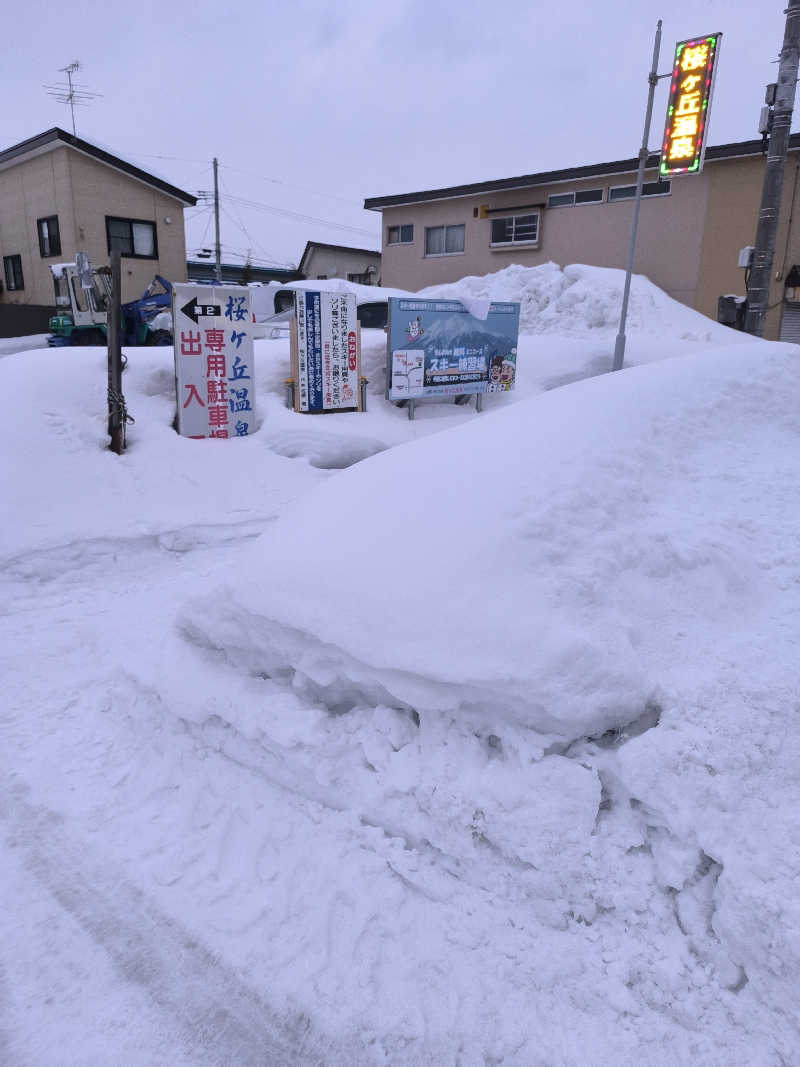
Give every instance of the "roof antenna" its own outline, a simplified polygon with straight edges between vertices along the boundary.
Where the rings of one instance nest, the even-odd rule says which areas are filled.
[[[60,72],[65,73],[67,77],[67,82],[44,86],[49,94],[61,103],[69,104],[71,113],[73,135],[76,134],[74,106],[89,106],[90,101],[103,95],[88,90],[83,83],[73,82],[73,75],[82,68],[79,61],[75,60],[64,68],[60,68]]]

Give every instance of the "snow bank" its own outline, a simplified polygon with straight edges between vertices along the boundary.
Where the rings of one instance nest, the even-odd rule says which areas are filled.
[[[81,1060],[89,1026],[98,1057],[129,1061],[138,1029],[162,1028],[178,1062],[261,1062],[274,1022],[292,1038],[297,1063],[375,1067],[614,1064],[618,1067],[797,1063],[800,1058],[800,905],[798,684],[797,349],[742,339],[659,295],[628,343],[629,370],[607,375],[616,324],[593,326],[599,283],[588,268],[549,269],[553,287],[537,321],[555,331],[522,334],[519,390],[487,401],[485,415],[446,404],[420,405],[415,422],[381,399],[382,332],[364,337],[371,393],[368,413],[303,418],[282,406],[289,344],[273,339],[255,345],[259,431],[246,441],[194,442],[175,435],[171,350],[131,348],[123,385],[134,423],[124,458],[106,451],[104,353],[96,348],[22,353],[0,362],[0,378],[15,402],[4,422],[0,493],[10,519],[1,530],[0,668],[7,708],[0,757],[2,825],[5,1015],[11,1058]],[[102,983],[127,1029],[92,1003]],[[533,291],[547,272],[513,270],[521,291]]]
[[[795,350],[758,343],[711,350],[706,354],[576,384],[361,463],[296,503],[254,548],[249,567],[255,579],[228,592],[225,617],[209,638],[242,658],[251,670],[285,671],[330,705],[384,701],[424,711],[456,710],[479,718],[487,731],[509,721],[564,740],[604,731],[636,718],[671,674],[674,664],[692,658],[701,674],[709,662],[708,640],[739,642],[770,589],[767,574],[755,564],[749,528],[758,511],[740,502],[762,498],[767,488],[760,444],[767,410],[772,434],[793,438]],[[705,472],[725,470],[722,480]]]
[[[319,803],[357,817],[393,845],[386,862],[409,890],[382,939],[385,960],[414,959],[413,972],[381,976],[358,964],[347,989],[366,988],[384,1011],[443,958],[457,1007],[424,1009],[417,1023],[433,1035],[465,1035],[476,1064],[491,1053],[514,1062],[583,1063],[588,1041],[602,1063],[793,1062],[800,1024],[794,991],[800,978],[800,917],[794,888],[800,875],[794,815],[800,801],[796,619],[800,617],[795,486],[800,478],[797,351],[792,345],[734,344],[570,385],[367,460],[327,481],[293,504],[239,562],[248,580],[231,579],[183,608],[177,621],[188,648],[227,672],[227,693],[191,712],[198,725],[221,721],[219,736],[234,760],[267,758],[289,790],[298,782]],[[491,893],[490,931],[475,929],[448,889],[452,880]],[[393,893],[373,871],[363,886],[365,902]],[[504,1018],[502,1041],[489,1039],[497,1014]],[[243,713],[248,685],[263,693]],[[410,900],[444,924],[423,921]],[[393,1045],[385,1062],[407,1062]],[[373,919],[354,920],[360,939]],[[434,977],[425,988],[444,995]]]
[[[576,338],[604,334],[614,336],[618,330],[625,274],[622,270],[576,264],[562,268],[551,262],[535,267],[512,265],[493,274],[466,277],[456,282],[433,286],[420,291],[419,296],[474,300],[513,301],[521,304],[520,333],[554,333]],[[736,333],[671,298],[642,275],[633,275],[626,330],[632,334],[660,337],[666,335],[683,342],[715,341],[731,344],[737,339]]]
[[[20,352],[36,349],[47,348],[47,342],[48,334],[36,334],[19,337],[5,338],[0,338],[0,358]]]

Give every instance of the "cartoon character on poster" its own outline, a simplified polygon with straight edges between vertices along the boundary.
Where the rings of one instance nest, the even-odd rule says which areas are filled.
[[[503,364],[503,357],[495,352],[491,358],[489,368],[489,374],[487,392],[497,392],[502,388],[501,383],[501,376]]]
[[[424,334],[424,330],[421,324],[421,316],[417,315],[416,319],[410,321],[406,329],[407,341],[412,342],[417,340]]]
[[[502,391],[509,391],[513,388],[515,375],[515,355],[509,355],[502,360],[499,382],[499,389]]]

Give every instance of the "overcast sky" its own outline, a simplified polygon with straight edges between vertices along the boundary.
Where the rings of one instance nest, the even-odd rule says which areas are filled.
[[[608,0],[603,4],[547,4],[521,0],[398,0],[389,4],[362,0],[211,3],[176,0],[137,3],[31,0],[16,6],[5,36],[0,146],[7,147],[56,125],[71,130],[70,110],[47,95],[44,86],[66,78],[58,69],[77,59],[83,64],[77,80],[102,96],[76,112],[77,135],[106,146],[190,192],[212,189],[211,158],[219,157],[223,200],[222,228],[223,260],[237,262],[251,249],[253,261],[296,266],[307,239],[364,247],[380,247],[380,215],[360,209],[364,198],[635,156],[640,144],[656,21],[664,19],[660,72],[669,70],[675,41],[710,32],[724,33],[710,123],[711,145],[754,138],[765,84],[775,79],[785,20],[783,2],[747,3],[742,0]],[[200,206],[187,212],[187,250],[214,243],[211,210]],[[658,90],[649,147],[660,145],[666,102],[666,79]]]

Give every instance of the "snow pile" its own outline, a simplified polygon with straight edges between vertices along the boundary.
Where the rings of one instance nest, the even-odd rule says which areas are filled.
[[[368,413],[304,418],[283,407],[288,341],[256,343],[257,433],[244,441],[187,441],[175,435],[172,351],[130,348],[123,384],[133,423],[124,457],[107,452],[104,351],[97,349],[26,352],[0,360],[0,380],[14,401],[3,424],[0,656],[4,698],[0,766],[0,1060],[43,1064],[106,1062],[198,1064],[279,1062],[300,1067],[544,1067],[778,1064],[800,1062],[800,906],[798,681],[797,348],[742,339],[654,293],[658,331],[632,326],[625,372],[607,375],[615,328],[591,327],[590,268],[549,269],[553,288],[539,319],[574,332],[522,334],[517,392],[487,400],[484,415],[450,404],[420,404],[415,422],[381,398],[381,331],[365,338],[371,388]],[[500,274],[531,292],[545,270]]]
[[[737,344],[573,385],[365,461],[295,502],[246,554],[247,581],[230,580],[180,613],[188,646],[222,659],[230,673],[265,685],[263,717],[212,701],[205,708],[269,751],[279,738],[284,770],[315,780],[317,798],[360,816],[412,849],[413,869],[396,852],[391,862],[404,880],[439,899],[420,859],[428,847],[456,861],[462,878],[493,887],[506,907],[514,891],[484,853],[513,866],[540,943],[536,951],[522,932],[506,941],[494,925],[492,951],[456,922],[445,941],[400,922],[399,940],[414,957],[449,956],[456,994],[476,1017],[467,1025],[473,1043],[488,1017],[530,991],[586,1040],[595,982],[622,1030],[604,1038],[597,1062],[660,1063],[690,1055],[691,1020],[701,1015],[723,1044],[698,1042],[701,1063],[752,1062],[766,1039],[785,1049],[800,1024],[793,991],[800,978],[800,913],[792,887],[800,872],[792,813],[800,802],[796,626],[800,603],[794,486],[800,476],[796,350],[759,343]],[[540,1034],[543,1062],[579,1063],[579,1041],[558,1060],[552,1033]],[[507,1031],[495,1054],[523,1048],[520,1063],[535,1062],[529,1029],[516,1046]],[[767,1039],[746,1021],[752,1011],[766,1013],[779,1036]],[[582,1009],[552,1007],[546,991],[554,989]],[[641,1020],[662,1014],[651,1039],[644,1039]],[[498,979],[496,951],[515,961]],[[293,702],[273,717],[274,692]],[[522,959],[541,969],[533,979]]]
[[[47,334],[36,334],[20,337],[4,338],[0,338],[0,358],[20,352],[30,350],[43,348],[47,346]]]
[[[751,442],[762,434],[764,389],[777,413],[771,424],[792,436],[794,350],[756,356],[762,346],[737,346],[557,391],[359,465],[296,504],[255,548],[250,562],[258,577],[236,590],[230,625],[250,635],[261,618],[264,670],[292,664],[317,692],[332,690],[331,702],[377,696],[426,712],[450,708],[480,714],[491,729],[508,720],[567,740],[619,726],[640,713],[675,661],[697,654],[699,635],[726,626],[734,637],[747,611],[761,600],[764,574],[754,565],[745,526],[755,515],[741,512],[740,494],[764,492],[763,460]],[[709,452],[732,469],[724,483],[704,475]],[[718,442],[731,424],[737,427],[736,439]]]
[[[512,265],[490,275],[466,277],[457,282],[433,286],[420,291],[420,297],[519,302],[521,306],[520,333],[555,333],[572,337],[583,337],[599,334],[615,335],[618,330],[625,274],[622,270],[575,264],[562,268],[550,262],[536,267]],[[628,333],[658,337],[666,334],[685,342],[718,341],[731,344],[736,338],[735,332],[714,322],[671,298],[642,275],[633,275],[632,280],[627,325]]]

